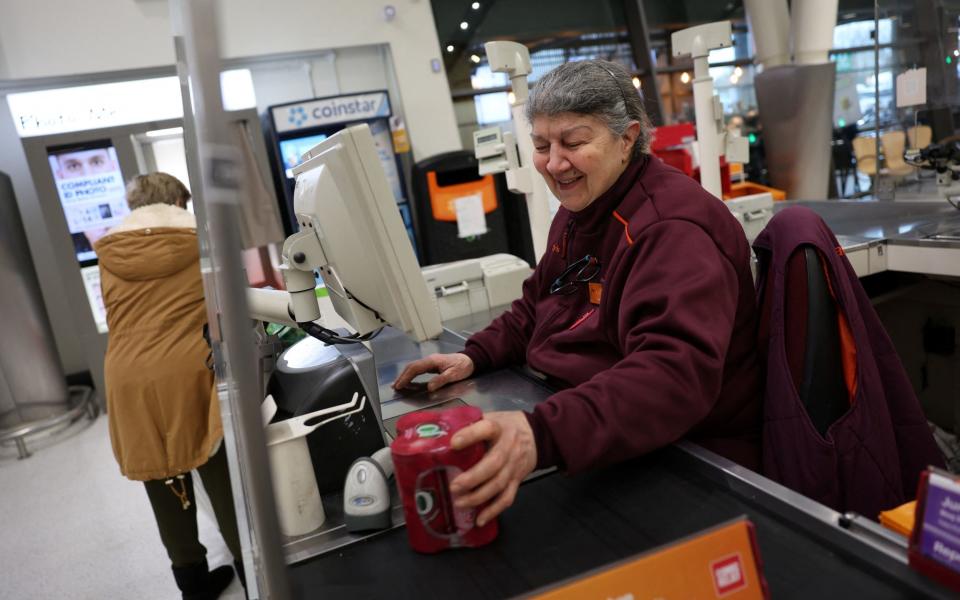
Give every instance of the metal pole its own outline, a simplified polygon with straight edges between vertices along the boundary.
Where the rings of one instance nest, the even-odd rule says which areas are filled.
[[[262,399],[258,384],[258,361],[246,299],[247,280],[240,264],[241,249],[239,208],[246,199],[240,185],[242,164],[222,106],[219,78],[221,63],[219,54],[216,0],[178,0],[170,3],[177,63],[184,101],[184,136],[197,216],[205,294],[218,381],[218,394],[243,554],[247,580],[247,597],[289,599],[289,590],[259,406]]]
[[[699,56],[693,55],[694,69],[694,75],[693,86],[696,122],[697,140],[699,147],[699,155],[701,182],[702,187],[717,198],[722,200],[722,186],[719,159],[721,153],[720,142],[715,115],[714,88],[713,80],[709,73],[708,50],[705,55]]]
[[[661,126],[665,125],[664,113],[658,85],[656,63],[653,58],[645,12],[642,0],[625,0],[624,7],[628,29],[628,33],[635,64],[641,75],[644,107],[654,126]]]
[[[520,101],[520,97],[517,93],[518,102],[510,108],[515,129],[521,168],[527,170],[528,174],[526,181],[529,191],[526,192],[528,215],[531,227],[532,243],[536,262],[540,261],[546,253],[547,247],[547,239],[552,217],[550,209],[550,198],[552,194],[547,187],[544,179],[535,172],[532,160],[533,154],[533,145],[531,137],[532,126],[527,120],[524,112],[526,100]],[[526,84],[526,75],[521,77]]]
[[[790,64],[790,14],[786,0],[744,0],[745,11],[748,19],[750,33],[753,39],[755,52],[755,63],[764,70],[777,66]]]
[[[838,16],[838,0],[796,0],[792,3],[790,17],[793,45],[794,64],[800,65],[815,64],[829,63],[829,53],[833,45],[833,36]]]
[[[874,33],[875,84],[875,159],[876,165],[873,189],[875,199],[879,199],[878,196],[880,177],[880,170],[881,166],[880,159],[881,152],[880,129],[880,111],[879,88],[879,0],[874,0],[874,7],[875,24]]]

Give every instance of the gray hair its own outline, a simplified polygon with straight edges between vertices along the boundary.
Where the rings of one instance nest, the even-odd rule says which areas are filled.
[[[162,172],[154,172],[144,175],[137,175],[131,180],[126,189],[128,206],[132,210],[152,204],[166,204],[175,205],[184,203],[191,198],[191,194],[180,180],[173,176]]]
[[[634,86],[629,72],[619,64],[604,60],[595,59],[565,63],[557,67],[539,79],[531,93],[525,109],[526,118],[531,122],[538,116],[552,116],[562,113],[574,113],[594,116],[603,121],[615,136],[622,136],[631,123],[635,121],[640,123],[640,133],[632,149],[631,160],[649,152],[652,135],[652,126],[643,105],[643,97]]]

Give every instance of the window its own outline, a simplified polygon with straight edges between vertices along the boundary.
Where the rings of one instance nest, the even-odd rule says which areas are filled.
[[[876,111],[875,83],[879,84],[880,126],[884,127],[897,121],[894,93],[894,73],[901,70],[896,51],[892,46],[894,39],[894,19],[887,18],[879,21],[877,28],[879,43],[887,46],[879,49],[879,79],[875,73],[875,60],[873,34],[875,27],[873,19],[838,24],[834,30],[834,50],[855,49],[832,53],[831,58],[836,64],[836,96],[838,100],[834,113],[834,125],[841,127],[856,122],[861,130],[876,127]]]

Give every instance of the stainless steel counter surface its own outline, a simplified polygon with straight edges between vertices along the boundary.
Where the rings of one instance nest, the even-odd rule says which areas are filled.
[[[775,203],[775,212],[792,205],[807,206],[823,217],[845,248],[847,240],[855,242],[874,242],[885,241],[890,244],[905,245],[926,245],[950,248],[960,248],[960,239],[949,239],[950,234],[960,237],[960,212],[945,202],[893,202],[842,200],[819,201],[792,201]]]
[[[843,248],[848,252],[868,248],[873,244],[881,243],[880,241],[860,236],[836,235],[837,238]]]
[[[469,399],[469,403],[479,407],[485,412],[495,410],[531,410],[535,404],[545,399],[550,393],[547,389],[528,378],[520,376],[511,370],[503,370],[485,374],[448,385],[432,393],[426,392],[425,383],[436,374],[425,374],[415,379],[416,389],[400,392],[393,390],[391,384],[410,362],[434,353],[453,353],[462,350],[466,337],[490,323],[494,315],[488,312],[447,322],[440,338],[417,344],[393,328],[387,328],[371,344],[376,361],[382,417],[386,420],[417,410],[437,405],[456,398]]]
[[[440,340],[416,344],[394,330],[386,330],[373,346],[377,364],[382,415],[385,421],[398,416],[460,398],[486,412],[498,410],[532,410],[533,406],[547,398],[550,393],[548,389],[508,369],[487,373],[448,385],[432,393],[426,391],[425,382],[436,375],[430,374],[414,379],[414,383],[422,382],[418,390],[397,392],[390,385],[409,362],[435,352],[459,352],[463,347],[463,340],[458,342],[456,337],[441,336]]]

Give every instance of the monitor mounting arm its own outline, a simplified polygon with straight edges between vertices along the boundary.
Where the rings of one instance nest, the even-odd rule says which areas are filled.
[[[290,310],[297,323],[311,322],[320,319],[321,315],[316,296],[316,280],[315,271],[327,266],[327,260],[315,231],[312,227],[307,227],[291,235],[285,240],[282,251],[283,264],[279,267],[290,298]]]
[[[311,221],[304,222],[301,214],[301,230],[288,237],[284,243],[282,251],[283,263],[280,268],[289,299],[288,311],[290,316],[302,329],[328,343],[352,343],[365,340],[387,324],[378,313],[354,297],[344,286],[334,268],[330,265],[322,246],[317,229]],[[349,338],[338,338],[329,334],[324,337],[316,335],[315,330],[329,331],[313,323],[322,317],[316,294],[316,271],[319,271],[335,311],[358,328],[356,336]]]

